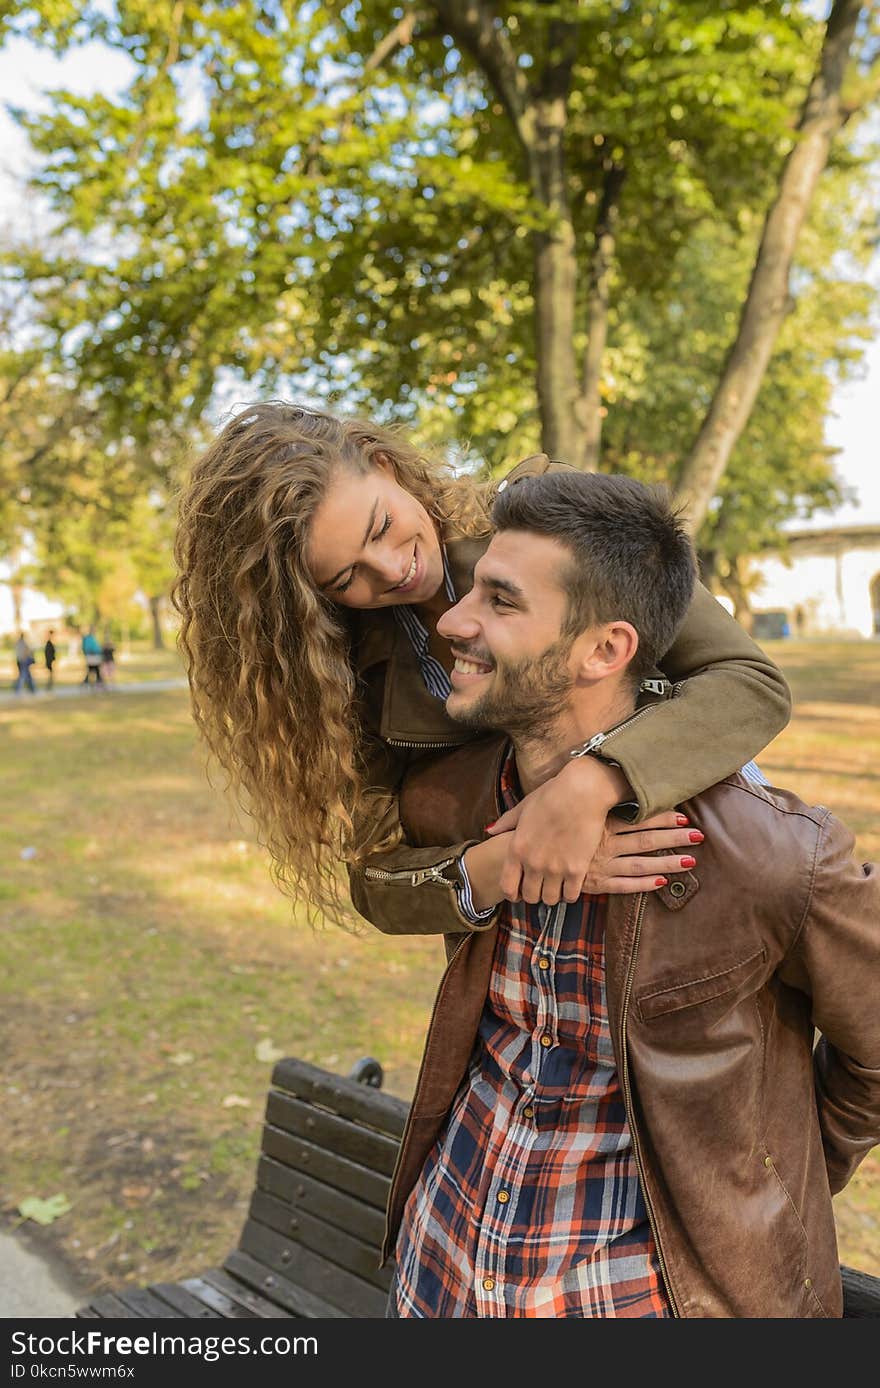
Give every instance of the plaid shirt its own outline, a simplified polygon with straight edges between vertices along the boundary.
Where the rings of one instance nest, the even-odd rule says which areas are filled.
[[[470,1065],[439,1137],[408,1200],[397,1244],[396,1306],[399,1317],[658,1318],[670,1314],[637,1171],[610,1037],[604,979],[604,898],[583,895],[577,903],[552,907],[507,903],[500,918],[489,991]],[[512,754],[501,776],[502,805],[508,809],[518,800]]]

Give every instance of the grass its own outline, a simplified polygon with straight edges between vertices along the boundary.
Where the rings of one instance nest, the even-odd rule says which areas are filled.
[[[237,1239],[252,1183],[272,1053],[294,1054],[343,1073],[366,1053],[382,1059],[387,1091],[410,1098],[443,956],[438,939],[392,939],[367,928],[358,936],[307,927],[273,885],[251,832],[206,779],[182,689],[112,699],[14,700],[0,706],[0,740],[9,812],[0,826],[0,909],[6,1098],[0,1202],[11,1222],[25,1197],[65,1194],[73,1208],[40,1234],[92,1291],[128,1281],[173,1279],[220,1260]],[[863,857],[880,857],[880,709],[880,646],[785,642],[769,648],[791,678],[797,700],[794,722],[759,760],[770,777],[834,808],[855,829]],[[880,1276],[880,1163],[872,1153],[836,1204],[842,1260]],[[121,663],[120,680],[137,668],[167,678],[176,657],[154,661],[144,652],[141,665]]]

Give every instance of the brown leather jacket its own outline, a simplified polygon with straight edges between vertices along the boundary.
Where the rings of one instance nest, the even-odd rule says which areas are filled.
[[[880,1136],[880,890],[876,868],[852,860],[852,834],[823,807],[809,807],[788,791],[759,787],[735,774],[680,806],[706,834],[695,870],[671,876],[667,887],[652,894],[609,897],[606,933],[606,984],[613,1043],[648,1210],[673,1311],[680,1317],[840,1317],[842,1300],[832,1201]],[[488,986],[496,931],[447,936],[449,963],[441,981],[389,1200],[386,1256],[393,1248],[404,1202],[435,1139],[470,1059]],[[400,798],[401,815],[411,843],[450,843],[481,836],[480,826],[498,814],[497,783],[505,739],[484,736],[465,750],[435,759],[409,778]]]
[[[668,808],[732,773],[760,753],[787,724],[791,708],[790,692],[780,671],[706,589],[698,585],[691,607],[675,641],[662,663],[662,673],[673,683],[673,700],[651,703],[650,699],[602,748],[621,765],[638,801],[638,820]],[[352,656],[362,693],[360,719],[364,735],[363,768],[366,782],[376,790],[368,828],[357,826],[369,842],[378,843],[399,829],[397,793],[404,778],[426,755],[471,741],[474,734],[448,718],[442,703],[427,691],[409,641],[387,608],[355,614]],[[355,910],[385,933],[442,934],[472,928],[458,909],[453,863],[469,843],[409,845],[405,839],[394,849],[368,856],[348,873]],[[490,541],[446,535],[446,548],[456,593],[463,595],[472,588],[474,567]],[[564,468],[540,454],[521,462],[504,481]],[[412,886],[421,888],[426,900],[412,897]]]

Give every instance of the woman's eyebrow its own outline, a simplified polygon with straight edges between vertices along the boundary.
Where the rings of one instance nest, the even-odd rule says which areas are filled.
[[[378,507],[380,501],[376,498],[371,509],[369,518],[362,543],[362,548],[366,545],[369,539],[374,526],[376,514]],[[327,580],[319,586],[322,590],[332,586],[354,565],[348,563],[332,577]]]

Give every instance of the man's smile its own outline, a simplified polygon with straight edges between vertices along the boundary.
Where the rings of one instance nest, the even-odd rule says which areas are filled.
[[[453,686],[457,688],[462,688],[482,677],[493,672],[494,667],[492,663],[477,660],[473,655],[458,652],[453,646],[454,664],[451,679]]]

